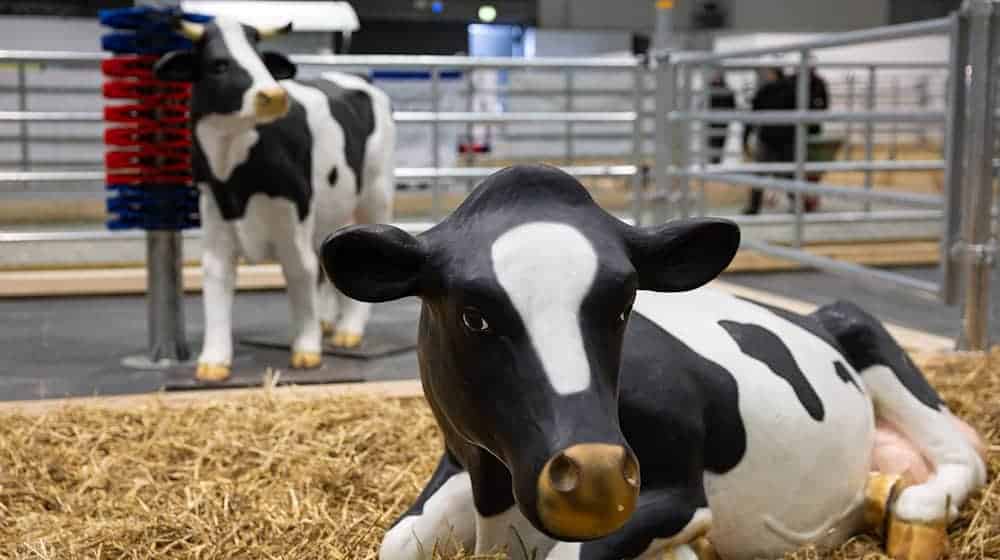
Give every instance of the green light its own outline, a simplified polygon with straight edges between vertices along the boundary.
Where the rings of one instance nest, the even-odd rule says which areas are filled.
[[[478,16],[480,20],[486,23],[492,22],[496,19],[497,15],[497,11],[495,7],[491,5],[484,5],[479,8],[478,12]]]

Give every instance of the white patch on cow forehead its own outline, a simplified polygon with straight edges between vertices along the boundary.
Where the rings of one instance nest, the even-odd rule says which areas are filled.
[[[216,23],[221,32],[223,40],[233,60],[249,73],[253,83],[246,94],[254,94],[262,88],[276,87],[277,83],[266,68],[258,54],[251,45],[244,31],[243,27],[238,21],[228,18],[216,18]]]
[[[578,230],[566,224],[549,222],[532,222],[515,227],[503,234],[493,243],[491,251],[493,269],[498,282],[505,291],[526,327],[535,351],[553,388],[560,394],[569,394],[587,389],[590,383],[590,368],[583,342],[579,319],[581,305],[597,275],[598,259],[594,247]]]

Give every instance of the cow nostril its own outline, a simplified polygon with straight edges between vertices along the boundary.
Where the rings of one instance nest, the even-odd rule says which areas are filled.
[[[556,490],[563,493],[569,493],[573,491],[578,487],[580,480],[580,467],[575,461],[563,453],[561,453],[553,459],[550,465],[549,475],[551,480],[552,487]]]
[[[638,464],[633,454],[623,448],[622,471],[625,481],[632,487],[637,489],[640,488],[640,473]]]

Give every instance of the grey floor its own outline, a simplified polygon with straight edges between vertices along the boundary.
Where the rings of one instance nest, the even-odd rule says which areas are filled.
[[[131,369],[120,364],[123,358],[144,352],[146,332],[145,300],[140,297],[89,297],[0,300],[0,400],[34,399],[69,396],[141,393],[160,390],[168,385],[168,375],[163,371]],[[884,319],[943,336],[954,337],[959,323],[959,310],[896,292],[872,289],[844,279],[814,272],[798,272],[774,274],[726,274],[724,280],[819,304],[849,298]],[[283,330],[289,322],[286,298],[279,292],[252,292],[237,295],[234,316],[236,338],[263,331]],[[388,357],[367,359],[326,356],[325,363],[344,378],[372,380],[404,379],[417,377],[416,354],[410,351]],[[413,299],[374,307],[371,329],[376,332],[381,325],[406,323],[416,330],[417,303]],[[266,364],[281,368],[287,361],[287,352],[240,345],[236,349],[237,359],[260,365],[262,377]],[[189,339],[194,347],[201,337],[203,323],[200,296],[188,296],[185,303]],[[295,372],[282,371],[285,382],[317,382],[306,375],[297,380]],[[934,279],[935,270],[913,269],[905,271],[918,277]],[[994,340],[1000,339],[1000,321],[993,321]]]

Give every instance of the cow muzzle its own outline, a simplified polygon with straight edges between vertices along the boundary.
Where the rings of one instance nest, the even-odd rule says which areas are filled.
[[[257,119],[263,121],[272,121],[287,115],[289,108],[289,97],[287,92],[284,88],[278,87],[263,88],[255,94],[254,101],[254,113]]]
[[[538,480],[538,516],[548,532],[561,539],[574,540],[588,540],[606,536],[624,525],[635,509],[640,487],[639,465],[632,452],[619,445],[589,443],[574,445],[553,456],[543,467]]]

